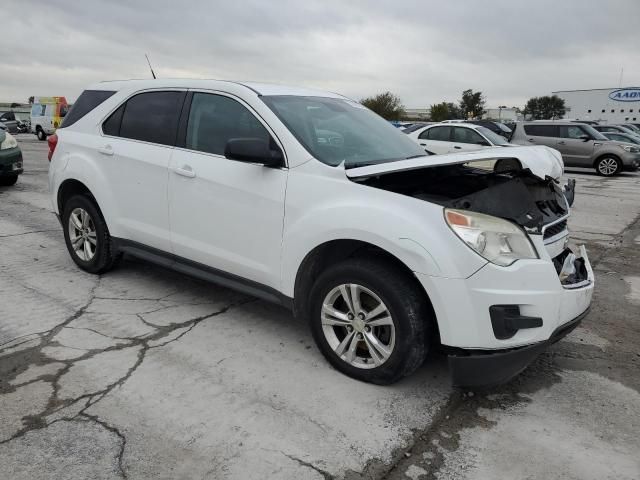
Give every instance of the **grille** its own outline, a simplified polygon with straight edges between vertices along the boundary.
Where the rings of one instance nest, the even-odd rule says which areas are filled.
[[[562,232],[567,229],[567,220],[562,220],[562,221],[550,226],[545,229],[543,238],[546,239],[550,238]]]

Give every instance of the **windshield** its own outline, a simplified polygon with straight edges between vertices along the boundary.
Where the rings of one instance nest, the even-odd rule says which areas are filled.
[[[607,140],[609,139],[600,132],[595,129],[590,125],[584,124],[583,123],[580,127],[591,135],[592,139],[597,140]]]
[[[489,140],[493,144],[499,146],[506,145],[510,143],[503,137],[497,134],[485,127],[480,126],[476,129]]]
[[[360,104],[351,100],[319,97],[289,96],[263,96],[262,99],[312,156],[326,164],[336,166],[344,162],[346,168],[389,162],[426,155],[423,149],[398,129]]]

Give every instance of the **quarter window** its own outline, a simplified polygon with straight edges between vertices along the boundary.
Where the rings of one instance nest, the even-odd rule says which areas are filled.
[[[180,111],[186,92],[172,91],[150,92],[141,93],[132,97],[103,123],[103,132],[110,135],[164,145],[175,146]]]
[[[545,137],[559,137],[559,130],[557,125],[531,125],[525,125],[524,128],[526,135]]]
[[[271,136],[266,129],[248,109],[235,100],[225,96],[201,93],[194,93],[189,115],[186,135],[185,148],[224,156],[225,147],[229,139],[236,138],[256,138],[267,142],[271,142]]]

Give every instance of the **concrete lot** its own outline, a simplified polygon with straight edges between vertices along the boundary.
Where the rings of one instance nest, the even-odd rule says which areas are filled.
[[[593,307],[584,324],[508,385],[478,393],[451,389],[444,358],[436,354],[413,376],[389,388],[363,384],[337,373],[322,359],[306,327],[278,307],[132,259],[125,259],[116,270],[100,277],[82,273],[68,257],[59,223],[49,211],[46,145],[30,136],[19,136],[27,169],[16,186],[0,190],[0,477],[14,479],[65,478],[148,478],[313,479],[317,478],[568,479],[639,479],[640,471],[640,175],[634,173],[607,180],[585,171],[568,175],[578,179],[578,195],[570,224],[574,239],[587,245],[598,280]]]

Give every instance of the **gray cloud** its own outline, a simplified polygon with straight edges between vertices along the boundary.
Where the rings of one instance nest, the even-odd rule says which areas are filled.
[[[159,75],[166,77],[199,77],[265,81],[312,86],[340,92],[357,99],[387,89],[399,94],[407,106],[420,107],[442,100],[455,101],[466,87],[484,91],[490,105],[522,105],[527,98],[560,89],[616,86],[623,66],[627,85],[640,85],[640,54],[636,53],[640,38],[640,3],[636,0],[577,0],[521,2],[512,0],[458,1],[334,1],[328,0],[215,2],[208,0],[110,0],[3,0],[2,5],[2,63],[0,67],[0,100],[24,100],[31,95],[64,95],[73,100],[88,84],[107,79],[149,77],[143,53],[148,52]]]

